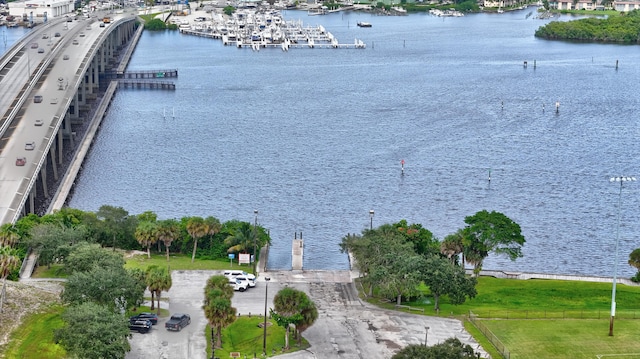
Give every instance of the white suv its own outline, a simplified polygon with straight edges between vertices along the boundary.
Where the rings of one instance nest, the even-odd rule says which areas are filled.
[[[245,272],[241,270],[226,270],[224,271],[224,275],[228,278],[234,278],[238,276],[244,276],[251,280],[255,281],[255,276],[252,274]]]
[[[255,287],[256,285],[255,279],[250,278],[247,276],[243,275],[239,275],[235,277],[236,281],[239,281],[247,284],[249,288],[250,287]]]
[[[234,289],[236,291],[244,292],[248,287],[248,283],[233,279],[229,278],[229,283]]]

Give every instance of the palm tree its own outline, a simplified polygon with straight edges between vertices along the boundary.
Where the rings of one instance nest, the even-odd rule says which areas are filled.
[[[217,275],[209,278],[205,286],[205,301],[212,296],[208,294],[211,291],[219,290],[221,292],[215,295],[220,295],[225,297],[231,299],[234,293],[233,287],[229,285],[229,279],[226,277],[221,275]]]
[[[213,241],[215,235],[219,233],[222,227],[221,223],[220,222],[217,218],[210,216],[204,219],[204,220],[208,227],[207,234],[209,237],[210,235],[210,240]]]
[[[272,314],[279,325],[285,327],[285,348],[289,349],[289,328],[290,324],[296,324],[296,331],[301,326],[303,330],[312,325],[317,318],[318,314],[315,305],[304,292],[288,287],[279,291],[274,298],[274,308]]]
[[[231,300],[222,295],[220,290],[212,290],[205,294],[206,296],[205,305],[203,305],[203,310],[211,328],[211,335],[212,349],[219,348],[221,347],[221,330],[235,321],[236,315],[236,308],[231,306]],[[215,346],[214,343],[214,335],[215,337]]]
[[[194,239],[194,243],[191,262],[194,262],[198,244],[198,239],[203,237],[207,234],[208,230],[208,226],[205,222],[202,217],[192,217],[188,219],[186,225],[186,229],[190,236]]]
[[[236,230],[229,236],[225,240],[225,244],[230,247],[226,250],[230,253],[237,252],[247,253],[251,247],[252,249],[255,238],[254,237],[254,232],[252,226],[246,222],[242,222]]]
[[[19,255],[17,250],[8,246],[2,246],[0,249],[0,276],[3,281],[2,292],[0,295],[0,312],[2,312],[6,289],[6,280],[9,275],[13,271],[19,267],[21,263],[20,260]]]
[[[146,283],[150,292],[152,296],[151,302],[151,310],[154,310],[154,294],[157,301],[157,314],[160,315],[160,299],[162,291],[167,291],[171,288],[172,284],[172,280],[169,271],[165,268],[160,267],[156,265],[153,265],[147,268],[146,277]]]
[[[172,242],[179,237],[180,233],[180,227],[178,222],[174,219],[168,219],[159,222],[158,229],[158,238],[165,244],[167,261],[169,261],[169,248]]]
[[[150,246],[155,243],[158,239],[158,225],[154,222],[144,221],[139,223],[135,232],[135,238],[141,245],[147,249],[148,258],[150,258]]]
[[[442,242],[440,248],[440,252],[444,255],[455,265],[455,259],[459,254],[463,253],[463,234],[462,230],[458,230],[456,233],[446,236]],[[463,268],[464,266],[464,256],[463,258]]]
[[[0,227],[0,246],[7,246],[11,247],[20,239],[20,235],[17,228],[11,223],[6,223]]]

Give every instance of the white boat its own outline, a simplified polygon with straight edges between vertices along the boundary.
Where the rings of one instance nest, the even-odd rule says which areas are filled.
[[[358,22],[357,25],[359,27],[372,27],[372,24],[367,22]]]

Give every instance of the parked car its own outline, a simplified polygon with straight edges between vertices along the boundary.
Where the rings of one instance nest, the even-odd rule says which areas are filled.
[[[256,285],[255,279],[252,279],[247,276],[243,275],[240,275],[235,277],[236,281],[239,281],[248,285],[248,287],[255,287]]]
[[[238,291],[243,292],[248,288],[248,283],[246,282],[241,281],[234,278],[229,278],[229,283],[234,289],[234,291]]]
[[[136,331],[142,334],[149,332],[151,330],[152,324],[150,320],[130,320],[129,325],[129,329],[133,331]]]
[[[187,314],[177,313],[172,315],[170,319],[165,323],[165,327],[168,331],[169,330],[179,331],[186,326],[191,322],[190,316]]]
[[[223,275],[229,278],[234,278],[238,276],[244,276],[250,279],[255,280],[255,275],[251,274],[241,270],[226,270]]]
[[[156,325],[158,321],[158,316],[154,313],[143,312],[136,315],[130,317],[130,320],[148,320],[153,324],[151,325]]]

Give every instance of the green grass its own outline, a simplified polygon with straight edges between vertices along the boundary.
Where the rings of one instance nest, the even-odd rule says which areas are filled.
[[[605,354],[622,359],[640,358],[640,343],[637,339],[637,335],[640,331],[640,320],[616,320],[614,327],[614,337],[608,336],[609,328],[609,320],[570,320],[486,320],[482,321],[502,342],[509,350],[511,359],[565,358],[578,359],[593,359],[600,355]]]
[[[49,268],[46,266],[38,266],[32,274],[31,278],[65,278],[69,276],[64,270],[64,265],[60,264],[55,264]]]
[[[254,353],[260,358],[263,347],[263,337],[264,329],[258,325],[263,322],[265,318],[244,316],[238,318],[232,325],[222,330],[222,348],[216,349],[215,356],[222,358],[229,358],[231,352],[240,352],[242,357],[246,356],[252,358]],[[272,323],[267,328],[267,338],[266,342],[267,356],[272,356],[274,349],[276,354],[283,354],[282,348],[285,346],[285,329],[268,319],[267,323]],[[289,341],[290,349],[283,353],[290,353],[310,347],[308,343],[303,337],[302,346],[298,346],[296,341],[290,332]],[[208,325],[204,333],[207,339],[207,358],[211,357],[211,350],[210,343],[211,331]]]
[[[66,354],[65,350],[60,346],[53,343],[53,334],[55,330],[62,327],[63,323],[61,319],[61,314],[64,309],[62,306],[52,306],[47,312],[41,313],[35,313],[25,317],[21,326],[11,333],[9,342],[4,351],[4,358],[9,359],[53,359],[64,358]]]
[[[602,283],[575,281],[547,280],[519,280],[499,279],[491,277],[479,277],[477,288],[477,296],[461,305],[451,305],[446,297],[441,298],[440,315],[449,316],[467,315],[471,311],[480,317],[515,318],[529,319],[534,318],[545,319],[562,318],[593,319],[608,318],[611,304],[611,283]],[[640,287],[621,285],[617,285],[616,295],[617,309],[618,318],[640,319]],[[435,315],[432,297],[428,296],[405,304],[425,309],[425,314]],[[384,306],[393,307],[393,303],[389,303]],[[424,289],[426,296],[429,290]]]
[[[145,255],[136,255],[126,260],[125,268],[139,268],[144,270],[151,265],[157,265],[161,267],[169,266],[170,270],[214,270],[237,269],[241,269],[248,272],[252,272],[253,267],[249,265],[239,265],[235,263],[231,267],[229,260],[214,260],[196,259],[192,264],[191,259],[191,255],[181,254],[170,254],[170,259],[168,262],[165,254],[153,253],[152,252],[150,260],[145,253]]]

